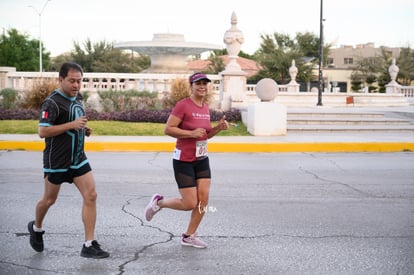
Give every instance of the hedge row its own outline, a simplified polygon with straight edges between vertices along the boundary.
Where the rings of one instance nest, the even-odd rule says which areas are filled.
[[[87,109],[86,112],[89,120],[101,120],[114,121],[137,122],[165,123],[171,111],[172,110],[135,110],[131,111],[109,112],[104,112],[100,113],[93,109]],[[27,109],[8,109],[0,108],[0,120],[39,120],[39,110]],[[232,110],[224,112],[210,109],[211,121],[219,121],[224,114],[228,121],[241,121],[241,115],[240,111],[236,109],[232,109]]]

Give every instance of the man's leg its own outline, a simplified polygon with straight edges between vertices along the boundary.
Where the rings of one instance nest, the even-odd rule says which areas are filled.
[[[30,244],[34,250],[41,253],[44,249],[43,237],[44,231],[42,228],[43,221],[47,213],[50,206],[54,204],[57,198],[60,189],[60,185],[50,183],[47,177],[45,177],[44,193],[42,197],[36,205],[35,212],[35,220],[28,223],[28,230],[30,234]]]
[[[96,220],[96,203],[97,195],[95,187],[95,182],[92,171],[90,171],[85,174],[81,176],[74,178],[74,183],[80,192],[82,196],[83,200],[82,213],[82,220],[84,224],[85,236],[85,240],[94,240],[94,235]]]
[[[61,185],[59,184],[54,184],[50,182],[49,182],[47,177],[45,177],[45,180],[44,193],[42,197],[38,202],[36,206],[35,221],[35,225],[37,228],[41,228],[45,217],[49,208],[54,204],[57,199],[60,189]]]
[[[82,195],[83,199],[82,215],[82,219],[84,224],[85,236],[85,243],[83,246],[80,254],[82,257],[98,259],[109,257],[109,253],[101,249],[100,244],[94,239],[94,235],[96,220],[96,204],[97,194],[95,188],[95,183],[92,171],[90,171],[85,174],[81,176],[74,178],[74,183]]]

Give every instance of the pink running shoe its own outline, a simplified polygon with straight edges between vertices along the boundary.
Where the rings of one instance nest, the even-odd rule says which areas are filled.
[[[145,216],[147,221],[151,221],[154,215],[162,209],[157,205],[157,203],[158,201],[163,199],[163,196],[159,195],[161,194],[156,194],[154,195],[153,195],[149,203],[148,204],[145,209]]]
[[[197,248],[205,248],[208,246],[205,242],[198,238],[197,238],[195,233],[189,236],[183,233],[182,235],[181,244],[184,246],[191,246]]]

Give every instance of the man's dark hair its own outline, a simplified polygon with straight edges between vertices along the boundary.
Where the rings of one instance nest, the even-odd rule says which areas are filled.
[[[81,72],[82,77],[83,76],[83,72],[82,68],[79,64],[72,62],[67,62],[63,63],[60,69],[59,73],[59,77],[65,78],[67,75],[69,70],[72,69]]]

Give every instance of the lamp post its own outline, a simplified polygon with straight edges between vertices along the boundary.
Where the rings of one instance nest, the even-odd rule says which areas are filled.
[[[31,5],[27,7],[29,7],[33,8],[38,15],[39,17],[39,72],[41,72],[43,71],[42,56],[42,47],[41,30],[41,17],[44,10],[49,1],[52,1],[50,0],[46,0],[45,5],[44,3],[43,7],[40,12],[33,6]]]
[[[318,79],[319,83],[318,94],[318,99],[317,106],[323,106],[322,101],[323,81],[323,75],[322,71],[323,61],[323,0],[321,0],[320,3],[320,32],[319,51],[319,70]]]

